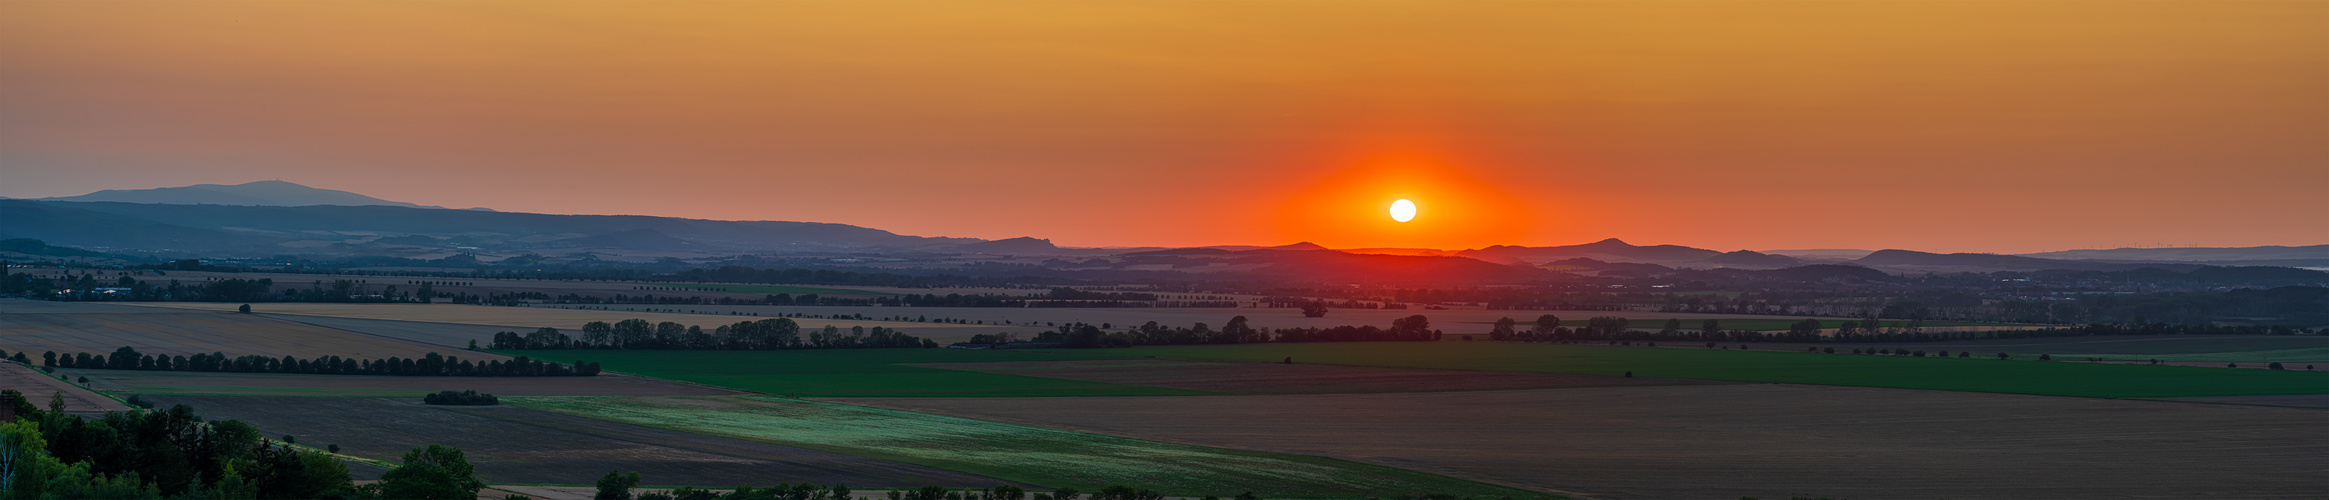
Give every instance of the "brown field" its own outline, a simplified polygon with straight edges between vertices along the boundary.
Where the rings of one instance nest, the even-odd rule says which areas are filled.
[[[265,317],[335,329],[426,344],[465,349],[473,339],[482,347],[489,346],[495,333],[507,331],[521,333],[531,332],[531,328],[488,325],[402,321],[279,314],[259,314]],[[565,330],[566,335],[579,336],[579,330]]]
[[[421,377],[344,375],[272,374],[59,369],[57,373],[73,378],[88,376],[94,389],[113,393],[159,395],[235,395],[415,398],[444,390],[474,390],[499,396],[617,396],[728,395],[739,391],[626,375],[606,374],[590,377]]]
[[[1759,384],[1383,394],[1180,397],[1010,398],[839,398],[831,401],[1179,443],[1328,456],[1585,497],[1622,498],[1787,498],[1792,495],[1850,498],[2318,498],[2329,496],[2329,427],[2329,411],[2289,408],[1842,387]]]
[[[208,419],[237,419],[255,424],[271,435],[289,434],[308,446],[340,445],[344,454],[393,461],[410,449],[434,442],[462,449],[476,466],[479,478],[489,483],[590,485],[609,470],[639,471],[649,485],[722,487],[743,484],[766,486],[781,482],[845,483],[852,486],[897,487],[932,484],[965,487],[1007,484],[995,479],[938,469],[729,438],[714,437],[504,406],[482,407],[427,406],[400,400],[365,398],[302,398],[207,396],[155,396],[159,404],[186,404]]]
[[[915,366],[1119,384],[1149,386],[1235,394],[1326,394],[1532,389],[1554,388],[1705,384],[1710,382],[1669,379],[1627,378],[1600,375],[1472,371],[1273,364],[1209,363],[1156,360],[1112,360],[1108,361],[1081,361],[913,364]]]
[[[2122,335],[2118,336],[2098,336],[1904,343],[1833,343],[1815,344],[1751,343],[1755,349],[1782,350],[1801,350],[1807,347],[1835,348],[1840,351],[1852,349],[1892,349],[1973,351],[1980,355],[1993,355],[1998,352],[2017,354],[2127,354],[2132,355],[2230,352],[2329,347],[2329,337],[2310,335]]]
[[[2292,407],[2329,409],[2329,394],[2321,395],[2288,395],[2195,397],[2183,398],[2160,398],[2161,400],[2174,401],[2208,403]]]
[[[54,395],[62,391],[68,412],[98,412],[127,410],[127,406],[78,386],[40,373],[34,368],[15,363],[0,363],[0,389],[13,389],[22,392],[31,403],[45,410]]]
[[[345,304],[323,303],[260,303],[252,305],[254,313],[418,322],[502,326],[509,330],[522,331],[545,327],[556,328],[576,336],[584,324],[595,321],[616,322],[636,318],[658,323],[667,321],[708,328],[739,322],[775,318],[716,314],[694,314],[675,312],[646,312],[647,309],[685,311],[689,306],[610,305],[611,310],[565,309],[550,305],[514,307],[444,304]],[[960,337],[967,338],[974,333],[989,333],[987,328],[974,325],[942,325],[929,323],[795,318],[805,328],[821,328],[828,324],[844,328],[856,326],[898,328],[914,335],[928,337],[961,329]],[[216,311],[232,311],[242,304],[178,302],[147,302],[143,303],[124,303],[138,306]],[[856,308],[858,312],[870,315],[885,311],[877,308]]]
[[[25,313],[80,314],[130,314],[153,313],[181,313],[185,311],[123,305],[114,303],[46,301],[0,298],[0,314]]]
[[[328,355],[365,359],[396,357],[418,357],[430,352],[455,354],[474,359],[507,359],[494,353],[456,352],[447,348],[337,330],[254,315],[207,312],[186,312],[171,314],[66,314],[24,313],[0,314],[0,347],[13,352],[24,351],[33,362],[40,363],[42,352],[107,354],[127,345],[147,354],[186,355],[217,352],[232,356],[249,355],[313,357]]]

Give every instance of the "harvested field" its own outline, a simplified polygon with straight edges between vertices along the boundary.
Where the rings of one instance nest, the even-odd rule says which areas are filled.
[[[1525,496],[1525,492],[1416,472],[1317,457],[1172,444],[890,410],[760,396],[666,398],[511,398],[510,403],[528,408],[768,442],[966,471],[1048,487],[1076,487],[1087,490],[1110,484],[1137,484],[1172,495],[1231,495],[1248,490],[1268,498],[1319,498],[1404,497],[1433,492],[1469,497]],[[1042,401],[1068,402],[1081,398],[1053,398]]]
[[[1206,395],[1212,393],[1155,387],[1113,384],[919,367],[914,363],[947,363],[1101,360],[1119,358],[1095,353],[1058,353],[1015,350],[915,349],[820,349],[812,350],[731,351],[628,350],[500,351],[505,354],[550,359],[565,359],[580,356],[603,365],[604,370],[776,395],[841,397],[850,396],[884,396],[913,397]]]
[[[94,389],[108,392],[151,395],[239,395],[415,398],[445,390],[472,390],[502,396],[633,396],[738,394],[738,391],[631,376],[610,374],[588,377],[432,377],[184,372],[58,369],[58,373],[71,377],[88,376]]]
[[[0,389],[13,389],[22,392],[28,400],[36,406],[47,409],[50,398],[62,391],[68,412],[99,412],[128,410],[127,406],[66,381],[51,377],[25,365],[14,363],[0,363]]]
[[[421,357],[430,352],[453,353],[453,349],[361,334],[253,315],[207,312],[184,312],[168,314],[60,314],[32,313],[0,314],[0,347],[12,352],[25,351],[37,363],[42,352],[108,354],[125,345],[147,354],[193,355],[217,352],[233,356],[249,355],[313,357],[331,355],[362,359]],[[468,352],[461,356],[481,360],[504,359],[496,354]]]
[[[259,314],[264,317],[420,343],[457,348],[466,348],[473,339],[481,346],[489,346],[495,333],[509,331],[520,333],[532,332],[535,328],[507,326],[343,318],[338,317],[273,314]],[[564,332],[571,336],[579,336],[579,330]]]
[[[2095,397],[2138,397],[2145,398],[2303,394],[2329,394],[2329,372],[2276,371],[2096,363],[2039,362],[2032,360],[2003,360],[1704,349],[1699,347],[1635,347],[1487,342],[1322,342],[1148,347],[1106,350],[1113,355],[1147,355],[1194,360],[1277,361],[1289,356],[1297,363],[1387,367],[1596,374],[1612,375],[1629,372],[1646,377],[1817,384]]]
[[[1754,384],[1392,394],[1038,399],[1010,398],[839,399],[829,401],[1171,442],[1327,456],[1590,497],[1621,498],[1787,498],[1793,495],[1847,498],[2317,498],[2329,494],[2320,472],[2329,468],[2329,430],[2320,425],[2329,412],[2307,409],[1843,387]]]
[[[129,314],[152,313],[182,313],[183,311],[95,302],[42,301],[22,299],[0,298],[0,314],[24,313],[73,314]]]
[[[999,363],[948,363],[918,364],[913,366],[1119,384],[1161,387],[1230,394],[1318,394],[1493,390],[1589,387],[1702,384],[1709,382],[1695,380],[1632,378],[1602,375],[1441,370],[1246,363],[1205,363],[1157,360],[1123,360],[1119,361],[1071,361]]]
[[[259,426],[270,435],[289,434],[310,445],[338,444],[345,454],[394,462],[409,449],[435,442],[463,449],[485,482],[516,484],[591,484],[609,470],[639,471],[649,485],[770,485],[780,482],[846,483],[855,486],[917,486],[932,484],[962,487],[982,487],[1008,483],[995,479],[932,468],[737,439],[700,435],[512,407],[439,407],[386,399],[354,398],[291,398],[208,396],[156,396],[159,404],[186,404],[207,418],[243,420]]]
[[[252,305],[254,313],[502,326],[528,329],[546,327],[577,331],[585,324],[593,321],[616,322],[635,318],[658,323],[667,321],[708,328],[739,322],[775,318],[763,317],[648,311],[683,310],[690,306],[606,305],[609,310],[585,309],[567,309],[553,306],[513,307],[449,304],[346,304],[324,303],[260,303]],[[805,328],[820,328],[829,324],[844,328],[855,326],[899,328],[920,336],[915,330],[933,330],[951,328],[969,328],[977,325],[941,325],[925,323],[829,319],[795,318]],[[126,303],[151,307],[223,311],[233,311],[242,304],[181,302]],[[870,309],[860,308],[860,312],[875,312]]]

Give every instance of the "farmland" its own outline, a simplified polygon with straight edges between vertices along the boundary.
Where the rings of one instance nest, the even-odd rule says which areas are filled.
[[[1159,441],[1332,457],[1580,496],[1611,498],[1787,498],[1794,495],[1840,498],[2312,498],[2323,492],[2319,471],[2329,467],[2329,434],[2320,431],[2321,410],[1934,391],[1768,384],[1499,391],[1180,398],[976,398],[836,399],[831,401]]]
[[[841,349],[831,350],[737,351],[583,351],[608,371],[668,379],[762,393],[806,397],[881,396],[953,396],[958,397],[1192,395],[1210,394],[1205,392],[918,367],[909,363],[953,363],[1114,359],[1101,354],[942,349]],[[498,351],[509,355],[567,357],[577,351]]]
[[[927,363],[914,366],[1118,384],[1148,386],[1231,394],[1318,394],[1530,389],[1551,388],[1699,384],[1708,382],[1676,379],[1629,378],[1602,375],[1387,368],[1251,363],[1206,363],[1142,359],[1119,360],[958,363]]]
[[[161,395],[230,395],[368,397],[418,397],[443,390],[472,390],[499,395],[574,396],[646,395],[709,395],[732,394],[736,391],[645,378],[607,374],[590,377],[407,377],[397,376],[190,372],[60,369],[56,372],[69,378],[89,377],[93,389],[122,394]]]
[[[644,286],[662,287],[694,291],[753,294],[785,294],[800,295],[807,294],[837,296],[877,296],[898,295],[894,293],[864,290],[799,286],[739,284],[687,284],[665,283],[648,283]]]
[[[1305,456],[1172,444],[907,412],[759,396],[667,398],[512,398],[513,403],[525,408],[755,440],[963,471],[1047,487],[1095,487],[1113,483],[1145,484],[1171,495],[1233,495],[1249,489],[1268,498],[1343,498],[1443,493],[1470,496],[1528,496],[1524,491],[1367,464]],[[1019,400],[1033,408],[1047,400]]]
[[[2329,393],[2329,372],[2286,372],[2189,367],[2018,361],[1981,358],[1966,359],[1732,350],[1474,342],[1432,342],[1424,343],[1321,343],[1143,347],[1108,351],[1112,354],[1267,362],[1291,357],[1296,363],[1471,370],[1576,373],[1612,375],[1630,372],[1639,376],[1694,379],[1813,384],[2096,397],[2185,397]]]
[[[121,403],[71,383],[52,377],[26,365],[14,363],[0,363],[0,388],[14,389],[23,393],[28,400],[37,406],[45,408],[52,397],[61,393],[66,404],[65,409],[70,412],[92,412],[119,411],[128,408]]]
[[[24,351],[37,363],[43,352],[105,354],[127,345],[143,353],[181,355],[224,353],[230,356],[248,355],[314,357],[330,355],[362,359],[395,357],[414,358],[430,352],[453,353],[448,348],[360,334],[253,315],[211,312],[161,313],[157,314],[35,313],[0,313],[0,347],[12,352]],[[500,359],[492,354],[462,353],[480,359]]]
[[[771,319],[723,314],[692,314],[677,312],[691,306],[614,305],[601,309],[543,307],[506,307],[448,304],[261,303],[251,305],[255,313],[460,324],[506,326],[516,328],[556,328],[564,330],[579,330],[583,324],[595,321],[614,322],[636,318],[658,323],[667,321],[708,328],[740,321]],[[797,319],[806,328],[820,328],[828,324],[845,328],[853,326],[903,328],[945,328],[949,326],[922,323],[832,319]],[[143,306],[220,311],[233,311],[241,304],[178,302],[130,303]]]
[[[711,436],[503,406],[481,407],[423,406],[413,399],[160,396],[151,398],[162,404],[185,404],[210,418],[244,420],[275,434],[293,434],[300,442],[318,446],[337,444],[349,455],[391,461],[414,447],[435,443],[461,448],[486,482],[510,484],[590,484],[609,470],[640,471],[650,485],[770,485],[784,480],[896,487],[936,484],[991,486],[1005,481],[940,469],[731,438]]]

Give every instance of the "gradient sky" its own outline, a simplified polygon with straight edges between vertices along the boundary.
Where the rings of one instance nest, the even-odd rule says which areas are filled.
[[[1721,249],[1868,248],[2011,252],[2123,246],[2329,244],[2329,2],[1199,1],[891,2],[334,1],[0,2],[0,197],[65,196],[98,190],[278,179],[422,204],[518,211],[842,222],[922,236],[1047,237],[1064,246],[1278,244],[1306,240],[1336,247],[1583,243],[1607,237]],[[1392,224],[1382,207],[1405,196],[1423,208],[1416,222]]]

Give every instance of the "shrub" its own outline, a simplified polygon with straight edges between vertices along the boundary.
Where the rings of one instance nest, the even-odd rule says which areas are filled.
[[[483,394],[473,390],[457,392],[448,390],[424,396],[424,404],[435,405],[458,405],[481,406],[498,405],[498,398],[490,394]]]

